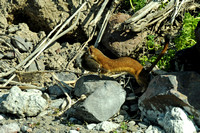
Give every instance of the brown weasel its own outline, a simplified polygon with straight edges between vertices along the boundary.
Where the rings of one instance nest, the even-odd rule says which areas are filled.
[[[164,48],[157,58],[155,62],[148,68],[145,70],[141,64],[137,61],[129,57],[121,57],[117,59],[111,59],[106,56],[98,49],[93,46],[90,46],[88,50],[82,57],[82,64],[83,68],[90,71],[97,72],[97,71],[103,74],[111,72],[127,72],[133,75],[135,78],[138,84],[144,89],[146,89],[148,85],[150,79],[149,74],[150,72],[153,68],[158,62],[167,50],[169,42],[169,38],[167,37],[165,37],[165,44]]]

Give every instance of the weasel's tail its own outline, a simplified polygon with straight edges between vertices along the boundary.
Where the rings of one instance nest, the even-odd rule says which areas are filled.
[[[169,40],[169,35],[166,35],[165,38],[165,44],[164,48],[157,58],[156,61],[155,60],[149,68],[147,68],[147,70],[149,73],[155,66],[165,53],[168,48],[169,43],[170,39]]]

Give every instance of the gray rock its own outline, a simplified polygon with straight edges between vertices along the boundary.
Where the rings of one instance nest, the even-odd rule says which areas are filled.
[[[101,79],[99,76],[93,75],[87,75],[89,76],[84,76],[79,79],[76,83],[74,90],[74,94],[79,97],[83,94],[85,95],[89,95],[94,92],[98,87],[99,89],[99,86],[104,86],[105,80],[112,80],[112,78],[107,77],[103,76]],[[98,80],[98,84],[97,86],[97,82]]]
[[[0,53],[0,58],[1,60],[4,56],[4,55],[1,51]]]
[[[117,117],[113,118],[113,121],[119,123],[124,121],[124,116],[122,115],[118,115]]]
[[[99,131],[103,131],[108,132],[112,131],[119,127],[121,125],[112,122],[104,121],[96,125],[95,129]]]
[[[165,116],[163,117],[164,116],[159,116],[157,120],[158,120],[158,124],[164,128],[167,133],[192,133],[196,132],[196,130],[194,125],[192,121],[188,118],[186,114],[182,109],[178,107],[174,107],[170,112],[166,112]]]
[[[136,123],[136,122],[132,120],[133,121],[128,122],[128,126],[132,125],[133,127]]]
[[[127,35],[122,35],[124,32],[124,30],[115,28],[117,27],[117,26],[125,21],[132,16],[129,15],[124,13],[116,13],[118,14],[113,14],[109,20],[107,27],[107,31],[106,29],[104,35],[102,38],[102,44],[114,54],[119,57],[125,56],[129,56],[130,54],[134,52],[136,53],[141,46],[142,48],[142,45],[141,45],[147,35],[146,32],[141,32],[134,35],[130,32],[126,32],[125,34]]]
[[[4,114],[0,114],[0,121],[5,119],[5,115]]]
[[[79,83],[79,87],[83,87],[78,89],[80,90],[84,90],[82,89],[86,88],[86,92],[88,93],[87,89],[88,90],[92,90],[92,86],[96,88],[93,93],[88,96],[86,100],[77,104],[74,108],[75,109],[74,114],[75,117],[84,121],[93,122],[99,122],[108,120],[111,117],[118,112],[120,108],[125,101],[126,92],[124,91],[120,85],[120,84],[115,81],[107,80],[94,80],[88,81],[87,79],[87,85],[81,78],[76,82]],[[78,93],[79,96],[82,93]],[[92,85],[88,84],[91,83]]]
[[[139,129],[136,128],[139,128],[135,126],[136,122],[132,120],[133,121],[128,122],[128,125],[127,123],[128,128],[126,128],[130,131],[135,132]]]
[[[127,100],[136,100],[138,97],[133,93],[129,93],[126,99]]]
[[[51,86],[48,88],[48,90],[49,94],[53,96],[59,97],[64,95],[63,91],[61,90],[59,86],[55,85]],[[67,89],[66,90],[67,92]]]
[[[74,130],[70,130],[69,133],[80,133],[78,131]]]
[[[25,133],[29,133],[32,132],[32,128],[31,128],[27,126],[23,125],[21,128],[21,131]]]
[[[42,93],[32,92],[24,92],[20,90],[21,89],[16,86],[12,87],[9,94],[1,97],[3,99],[0,103],[0,112],[7,113],[15,114],[18,116],[23,116],[21,117],[30,116],[35,116],[45,109],[48,105],[47,101],[42,97]]]
[[[64,81],[72,81],[77,79],[77,76],[73,73],[68,73],[62,72],[60,73],[56,73],[56,77],[57,76],[59,80]],[[50,86],[48,89],[48,90],[50,94],[50,95],[54,96],[59,97],[64,95],[63,91],[56,85],[52,85],[54,86]],[[67,92],[69,92],[68,88],[69,90],[69,88],[72,89],[71,87],[66,84],[65,85],[69,87],[67,88],[63,88],[66,89]]]
[[[60,73],[56,73],[56,77],[57,76],[59,80],[64,81],[70,81],[77,80],[77,76],[73,73],[69,73],[61,72]]]
[[[142,122],[139,122],[138,125],[143,129],[147,128],[148,127],[146,123]]]
[[[33,71],[37,71],[38,69],[36,64],[34,60],[29,66],[27,69],[27,71],[31,71],[29,72]]]
[[[95,128],[97,124],[93,123],[91,124],[86,125],[87,129],[90,130],[94,129]]]
[[[62,98],[59,99],[51,100],[51,102],[49,106],[49,107],[54,108],[55,108],[59,109],[64,101],[64,99],[60,99]]]
[[[145,133],[165,133],[165,131],[160,128],[159,127],[150,125],[145,131]]]
[[[5,16],[6,15],[3,15],[0,11],[0,28],[1,28],[5,29],[8,25],[7,20]]]
[[[123,104],[122,109],[126,111],[130,109],[129,108],[127,105],[124,105]]]
[[[45,66],[43,61],[41,60],[35,60],[35,61],[31,63],[29,67],[28,66],[27,71],[32,71],[45,70]]]
[[[0,128],[0,132],[3,133],[13,133],[21,131],[20,130],[20,128],[17,123],[9,123],[11,124],[1,126]]]
[[[19,30],[19,29],[18,25],[12,25],[8,26],[8,31],[9,33],[13,33]]]
[[[17,48],[21,51],[24,52],[28,52],[31,48],[32,50],[33,44],[30,42],[25,42],[25,39],[21,38],[23,37],[18,36],[14,36],[15,39],[12,39],[12,42],[16,48]]]
[[[166,111],[170,111],[173,107],[181,107],[189,113],[189,114],[194,116],[194,120],[198,126],[199,124],[200,126],[200,112],[197,110],[200,110],[200,103],[195,101],[200,101],[200,97],[198,96],[200,93],[200,88],[199,90],[200,82],[200,76],[198,73],[194,72],[178,72],[176,73],[169,73],[166,75],[159,75],[152,79],[146,91],[139,99],[139,105],[138,103],[139,108],[144,116],[145,116],[150,120],[155,122],[157,118],[158,115],[165,114]]]
[[[37,70],[45,70],[45,66],[43,60],[35,60],[37,65]]]
[[[13,51],[5,51],[5,53],[4,57],[10,59],[16,58],[15,57],[15,52]],[[0,56],[1,56],[1,55],[0,54]]]

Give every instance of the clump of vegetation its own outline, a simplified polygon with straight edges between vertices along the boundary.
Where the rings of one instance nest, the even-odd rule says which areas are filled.
[[[142,8],[146,5],[147,1],[145,0],[129,0],[130,4],[132,8],[135,12]]]
[[[179,36],[176,37],[173,41],[175,44],[175,48],[167,50],[167,54],[158,62],[157,66],[161,69],[168,70],[170,66],[169,61],[170,63],[171,58],[174,57],[176,51],[178,51],[192,46],[196,43],[195,39],[195,35],[194,31],[196,27],[199,20],[200,13],[196,18],[189,13],[185,13],[185,17],[183,21],[183,26],[181,31],[180,32]],[[161,50],[164,48],[157,44],[156,44],[154,40],[155,40],[155,36],[151,35],[148,35],[147,37],[147,41],[146,46],[147,44],[148,51],[155,50]],[[147,57],[146,55],[139,59],[140,60],[142,65],[145,65],[146,62],[151,62],[151,63],[155,61],[157,57],[157,55],[151,57]]]
[[[194,116],[192,115],[188,115],[188,118],[191,120],[195,119],[194,118]]]
[[[126,122],[122,122],[120,127],[121,127],[122,130],[127,130],[128,127]]]
[[[196,27],[199,20],[200,19],[198,19],[194,17],[189,13],[185,13],[185,17],[183,22],[183,26],[179,36],[178,37],[174,39],[174,42],[176,45],[177,50],[181,50],[192,46],[196,43],[195,39],[195,35],[194,31]],[[199,17],[200,15],[200,14],[198,15]]]

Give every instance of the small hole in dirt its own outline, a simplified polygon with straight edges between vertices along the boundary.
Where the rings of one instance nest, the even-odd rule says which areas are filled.
[[[7,19],[10,24],[14,24],[16,25],[20,23],[26,23],[29,27],[30,30],[34,32],[45,31],[47,33],[48,33],[52,30],[50,28],[46,23],[45,25],[45,20],[43,20],[40,18],[34,15],[31,16],[31,13],[28,13],[24,10],[16,10],[12,11]]]

